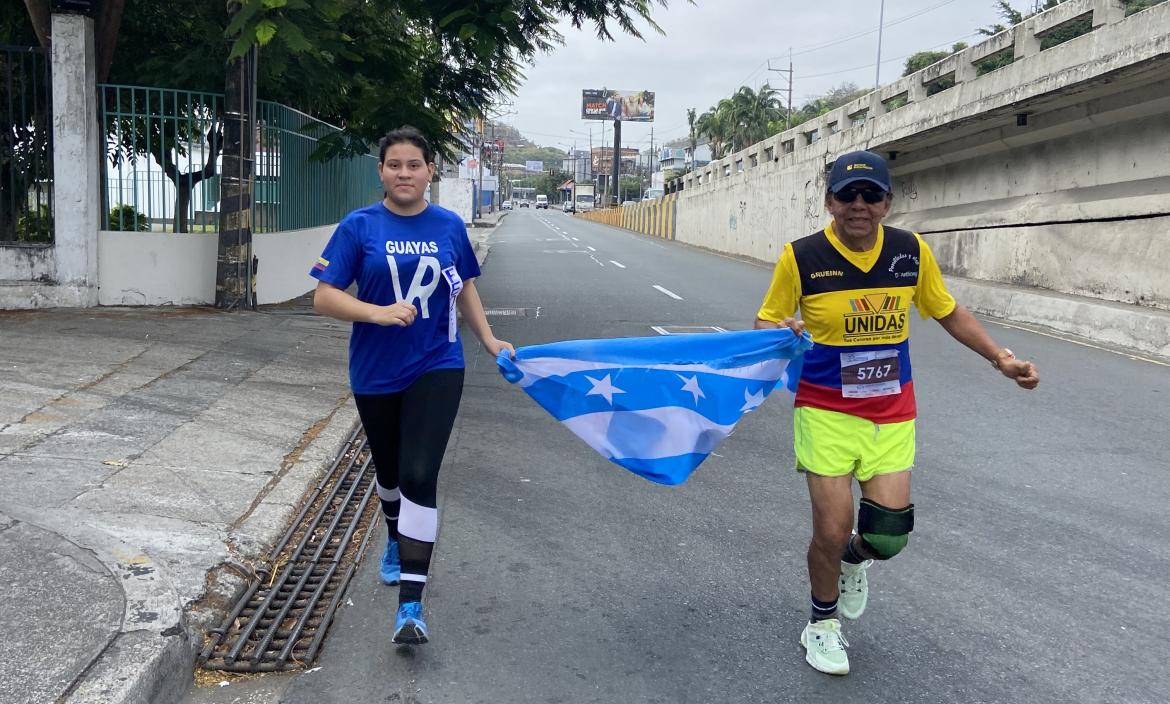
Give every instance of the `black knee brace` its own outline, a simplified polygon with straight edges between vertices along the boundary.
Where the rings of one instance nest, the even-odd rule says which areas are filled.
[[[889,559],[899,553],[907,545],[909,533],[913,530],[914,504],[901,509],[890,509],[863,497],[859,506],[857,531],[869,551],[879,560]]]

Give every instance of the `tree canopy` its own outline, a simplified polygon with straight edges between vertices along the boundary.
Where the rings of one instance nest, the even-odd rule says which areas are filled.
[[[362,152],[392,127],[411,123],[432,138],[442,153],[458,149],[457,135],[466,121],[486,114],[492,102],[517,89],[527,62],[563,41],[555,25],[565,19],[575,28],[592,27],[599,39],[612,39],[616,31],[641,38],[643,30],[661,31],[650,15],[654,7],[667,7],[667,0],[321,0],[106,0],[101,11],[113,33],[98,31],[98,50],[110,52],[109,82],[215,92],[223,91],[226,62],[258,46],[258,95],[265,99],[285,103],[324,121],[344,126],[345,132],[331,143],[329,152]],[[45,44],[49,0],[0,0],[6,10],[1,30],[10,36],[36,36]],[[18,28],[5,26],[14,15],[29,19]]]

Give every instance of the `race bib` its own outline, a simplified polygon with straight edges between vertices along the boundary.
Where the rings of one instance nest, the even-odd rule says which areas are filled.
[[[900,394],[900,357],[897,349],[881,350],[841,353],[841,377],[842,395],[847,398],[866,398]]]
[[[463,283],[461,278],[457,271],[455,266],[443,268],[442,273],[446,280],[450,289],[449,304],[449,342],[455,342],[457,334],[457,298],[463,287]]]

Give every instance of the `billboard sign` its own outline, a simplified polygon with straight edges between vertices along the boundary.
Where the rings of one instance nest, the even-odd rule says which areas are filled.
[[[542,161],[538,160],[525,160],[525,171],[529,173],[541,173],[544,169],[544,165]]]
[[[602,89],[584,89],[582,93],[582,119],[607,120],[618,120],[634,122],[652,122],[654,118],[654,91],[622,91]]]

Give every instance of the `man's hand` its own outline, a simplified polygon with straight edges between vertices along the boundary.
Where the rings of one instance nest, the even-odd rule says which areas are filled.
[[[417,315],[417,308],[411,303],[400,302],[385,306],[379,306],[372,316],[370,322],[383,326],[397,326],[406,327],[413,323]]]
[[[787,327],[799,336],[805,331],[805,324],[803,320],[794,318],[786,318],[780,325],[784,327]]]
[[[778,323],[773,321],[761,319],[757,318],[754,324],[754,329],[776,329],[786,327],[791,330],[797,335],[801,335],[804,331],[805,327],[803,320],[792,318],[787,318]]]
[[[1038,370],[1032,362],[1013,358],[1000,359],[997,366],[1003,375],[1013,380],[1022,388],[1030,390],[1036,388],[1039,382]]]

